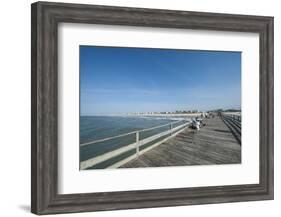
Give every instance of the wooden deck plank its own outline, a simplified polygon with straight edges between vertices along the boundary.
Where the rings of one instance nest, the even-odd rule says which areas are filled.
[[[120,167],[124,168],[151,167],[170,166],[200,165],[221,164],[234,164],[241,163],[241,146],[225,123],[221,119],[219,116],[211,119],[206,119],[206,126],[203,127],[198,131],[187,128],[181,133],[158,146],[148,151],[137,158],[130,161],[122,166]]]

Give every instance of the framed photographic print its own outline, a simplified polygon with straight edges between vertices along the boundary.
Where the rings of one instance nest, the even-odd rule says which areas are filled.
[[[133,8],[42,2],[32,4],[32,191],[31,212],[38,214],[47,214],[184,205],[273,199],[273,17]]]

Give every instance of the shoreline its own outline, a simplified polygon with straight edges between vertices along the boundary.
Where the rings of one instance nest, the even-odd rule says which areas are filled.
[[[188,113],[171,114],[104,114],[86,115],[80,115],[80,117],[92,117],[90,116],[97,117],[108,116],[108,117],[112,116],[119,117],[151,117],[181,117],[185,116],[186,117],[199,116],[204,113],[194,113],[186,114]]]

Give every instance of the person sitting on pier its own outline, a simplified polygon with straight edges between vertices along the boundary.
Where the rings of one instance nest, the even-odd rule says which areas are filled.
[[[200,121],[196,120],[198,119],[193,119],[192,122],[192,128],[199,130],[200,130]]]

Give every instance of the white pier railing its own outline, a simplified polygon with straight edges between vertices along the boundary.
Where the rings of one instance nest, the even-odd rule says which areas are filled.
[[[129,151],[135,149],[135,153],[128,157],[112,164],[112,165],[106,168],[117,168],[147,151],[159,145],[165,141],[181,132],[188,126],[191,122],[184,120],[177,121],[162,125],[146,129],[140,130],[135,131],[106,138],[85,143],[79,145],[84,146],[94,145],[103,142],[135,134],[135,142],[121,147],[116,149],[94,157],[81,162],[80,163],[80,169],[83,170],[116,157]],[[169,126],[169,129],[143,139],[140,139],[140,133],[162,128],[166,127]],[[140,151],[140,147],[163,137],[166,137],[161,140],[156,142],[156,143],[144,148]]]
[[[233,119],[241,122],[242,121],[241,114],[242,113],[236,113],[238,114],[232,113],[223,113],[224,116],[229,117]]]

